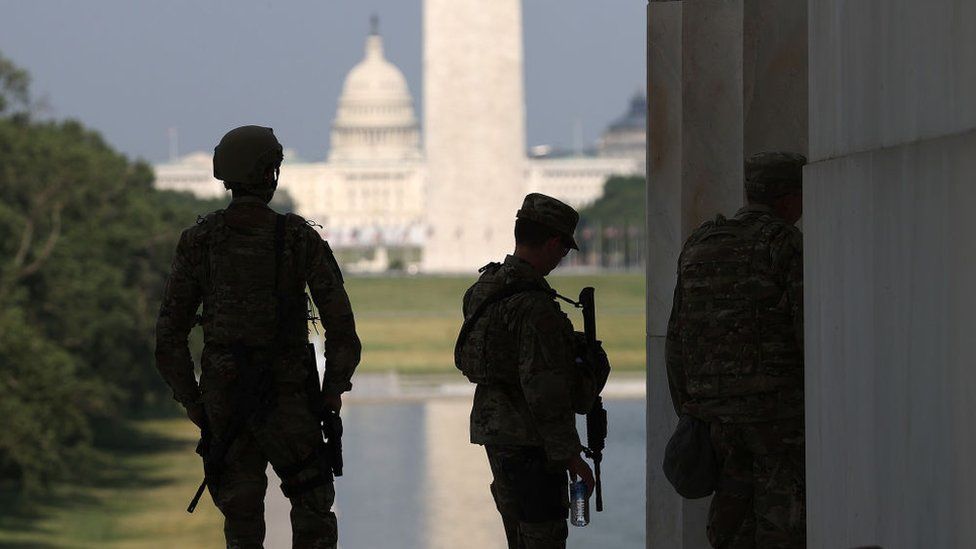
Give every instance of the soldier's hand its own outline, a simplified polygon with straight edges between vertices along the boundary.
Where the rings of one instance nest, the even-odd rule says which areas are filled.
[[[186,408],[187,417],[199,428],[203,429],[206,419],[205,411],[202,404],[195,404]]]
[[[595,486],[595,479],[592,471],[589,465],[580,455],[576,455],[567,462],[567,469],[570,474],[571,480],[575,481],[578,477],[581,478],[587,487],[587,498],[591,495]]]
[[[341,394],[339,395],[325,395],[323,398],[326,408],[338,412],[341,410],[342,404]]]

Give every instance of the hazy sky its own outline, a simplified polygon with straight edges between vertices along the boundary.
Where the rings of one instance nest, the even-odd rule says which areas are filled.
[[[34,95],[46,98],[53,116],[77,118],[103,133],[112,144],[129,155],[160,162],[168,157],[167,128],[178,127],[180,153],[211,149],[226,130],[246,122],[272,126],[287,148],[293,148],[306,160],[320,160],[326,155],[329,129],[346,72],[362,58],[370,13],[379,14],[388,58],[405,73],[422,122],[421,27],[422,0],[0,0],[0,52],[32,73]],[[644,83],[644,0],[523,0],[528,144],[573,145],[575,120],[579,119],[587,145],[597,138],[606,124],[624,112],[628,100]]]

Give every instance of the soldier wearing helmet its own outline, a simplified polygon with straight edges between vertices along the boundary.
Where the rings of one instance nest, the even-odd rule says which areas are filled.
[[[262,547],[265,532],[264,499],[267,482],[265,472],[269,462],[281,479],[283,492],[290,499],[294,546],[314,548],[335,548],[337,537],[332,470],[324,448],[319,414],[324,410],[339,411],[342,393],[351,389],[351,378],[360,358],[361,346],[339,267],[327,243],[302,217],[278,214],[268,206],[276,188],[283,150],[270,127],[244,126],[227,132],[214,151],[214,174],[234,195],[228,207],[209,214],[181,234],[164,292],[156,329],[156,366],[191,420],[207,434],[203,441],[231,441],[216,478],[206,477],[213,500],[225,516],[224,530],[228,548]],[[320,388],[314,357],[309,355],[306,286],[317,306],[326,335],[325,352],[327,368]],[[204,343],[198,384],[187,340],[201,303]]]
[[[804,548],[805,544],[804,414],[802,236],[794,224],[802,216],[802,168],[806,158],[794,153],[770,152],[753,155],[745,163],[745,186],[748,204],[728,220],[721,215],[699,227],[685,243],[679,259],[678,278],[666,341],[666,363],[673,403],[677,414],[705,424],[704,430],[717,458],[718,473],[708,518],[707,535],[713,547]]]

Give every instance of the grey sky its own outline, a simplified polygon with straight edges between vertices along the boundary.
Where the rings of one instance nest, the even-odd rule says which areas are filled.
[[[0,0],[0,52],[32,73],[34,95],[46,97],[56,117],[73,117],[102,132],[113,145],[130,155],[160,162],[168,156],[167,127],[178,127],[181,153],[211,149],[225,130],[247,122],[273,126],[285,145],[309,160],[323,159],[328,145],[328,134],[345,74],[362,56],[370,13],[379,14],[388,58],[405,72],[420,117],[421,113],[421,0]],[[580,119],[586,144],[596,139],[606,124],[624,112],[627,102],[644,81],[644,1],[634,0],[524,0],[527,127],[529,144],[573,145],[574,119]]]

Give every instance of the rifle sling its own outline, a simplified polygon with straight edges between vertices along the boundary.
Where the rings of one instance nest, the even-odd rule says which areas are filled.
[[[462,346],[465,344],[470,333],[478,319],[484,314],[489,306],[520,293],[531,291],[542,291],[554,298],[558,298],[578,307],[578,303],[558,293],[551,288],[547,289],[537,284],[533,283],[518,282],[504,286],[483,300],[475,309],[469,317],[465,319],[459,332],[455,347],[455,354],[459,353]]]

